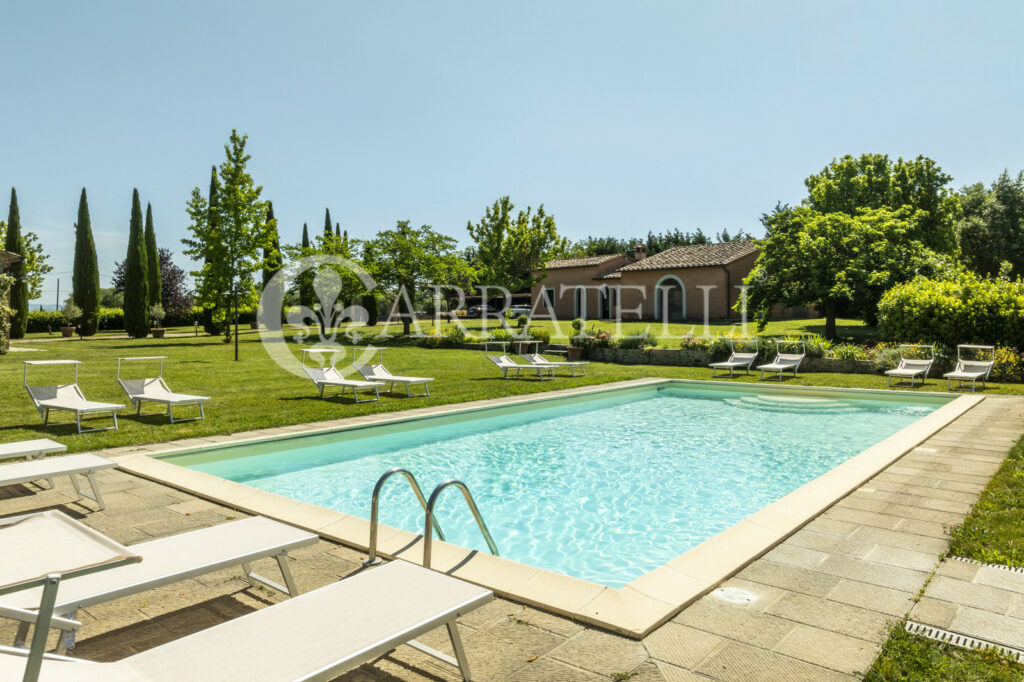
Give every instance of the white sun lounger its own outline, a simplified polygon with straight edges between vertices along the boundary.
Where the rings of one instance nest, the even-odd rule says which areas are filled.
[[[986,351],[993,355],[995,351],[995,346],[961,344],[957,346],[958,356],[958,361],[954,370],[943,375],[947,382],[947,390],[953,390],[950,383],[956,380],[958,389],[969,381],[971,385],[971,391],[975,393],[977,381],[981,381],[983,390],[995,363],[994,359],[987,361],[963,359],[962,352],[965,348],[974,351]]]
[[[887,381],[887,387],[891,387],[891,382],[893,377],[899,378],[898,385],[903,384],[906,379],[910,380],[911,387],[913,387],[917,378],[920,377],[923,386],[934,361],[934,346],[911,344],[903,344],[899,346],[901,357],[897,367],[886,371]],[[906,358],[909,349],[927,349],[931,357],[925,358]]]
[[[708,367],[712,369],[712,378],[716,378],[716,371],[729,371],[729,378],[733,377],[736,370],[742,369],[745,374],[749,374],[750,369],[758,354],[756,338],[754,341],[754,352],[736,352],[734,342],[730,339],[731,356],[724,361],[710,363]]]
[[[47,455],[66,452],[67,446],[50,439],[35,439],[31,440],[18,441],[0,444],[0,461],[17,458],[25,458],[26,460],[41,459]],[[53,478],[47,478],[48,486],[54,487]]]
[[[220,570],[241,566],[246,580],[253,586],[262,585],[293,597],[299,594],[289,568],[286,557],[288,551],[317,543],[316,535],[258,515],[132,545],[127,548],[142,557],[143,561],[61,582],[53,613],[63,618],[74,619],[78,610]],[[0,598],[0,607],[29,610],[40,602],[40,588],[12,593]],[[285,585],[279,584],[252,571],[251,562],[268,557],[276,558]],[[28,632],[28,623],[22,623],[18,630],[15,646],[22,645]],[[73,646],[73,634],[61,638],[61,648]]]
[[[117,359],[117,380],[137,410],[137,414],[141,414],[141,408],[144,402],[152,402],[166,406],[167,412],[171,423],[205,419],[204,404],[209,401],[211,397],[177,393],[171,391],[162,377],[163,365],[166,356],[147,356],[145,357],[130,357]],[[160,368],[157,377],[137,379],[122,379],[120,373],[122,361],[155,361],[160,360]],[[176,420],[173,414],[174,407],[197,406],[200,413],[198,417]]]
[[[412,397],[420,397],[429,396],[429,383],[435,380],[433,378],[401,376],[394,375],[383,365],[383,348],[375,348],[370,347],[363,349],[353,349],[353,353],[357,355],[363,352],[379,352],[378,363],[368,365],[357,365],[356,369],[365,380],[389,384],[388,391],[393,392],[396,384],[404,385],[407,396]],[[411,394],[412,385],[423,385],[422,393]]]
[[[352,389],[353,398],[356,403],[379,401],[379,389],[383,384],[378,381],[371,381],[346,379],[335,367],[338,353],[344,353],[344,350],[311,348],[302,350],[303,358],[303,369],[314,383],[318,390],[321,398],[325,397],[324,392],[325,388],[332,387],[341,388],[340,395],[344,395],[346,389]],[[330,365],[318,367],[305,365],[309,354],[331,354]],[[372,392],[374,397],[361,399],[359,391]]]
[[[89,452],[41,459],[37,459],[0,465],[0,487],[44,480],[48,481],[52,489],[54,477],[68,475],[78,495],[94,501],[100,510],[105,509],[105,504],[94,475],[97,471],[113,468],[117,463]],[[84,477],[91,488],[91,493],[84,490],[79,481],[78,476]]]
[[[777,352],[776,358],[770,363],[757,366],[757,368],[760,372],[759,380],[763,380],[765,372],[774,373],[778,373],[778,381],[782,381],[783,372],[791,371],[796,378],[798,369],[806,354],[805,347],[801,353],[787,353]],[[787,342],[777,342],[777,347]]]
[[[536,367],[569,368],[573,377],[577,376],[577,369],[580,373],[579,376],[586,376],[586,366],[590,363],[585,361],[551,361],[546,359],[539,353],[521,354],[519,355],[531,365]]]
[[[519,364],[503,352],[507,344],[503,342],[485,342],[484,354],[487,359],[496,365],[502,371],[504,379],[519,378],[523,370],[534,372],[539,380],[553,380],[556,366],[552,363],[536,364]],[[488,349],[491,344],[500,346],[503,350],[499,355],[492,355]]]
[[[50,411],[66,411],[74,413],[78,433],[113,429],[117,430],[117,410],[125,408],[123,404],[106,403],[87,400],[78,385],[78,367],[81,362],[74,360],[47,360],[43,361],[24,361],[24,370],[23,383],[44,421],[44,425],[48,425]],[[69,384],[38,386],[29,386],[27,379],[28,367],[43,365],[72,365],[75,369],[75,381]],[[113,419],[113,427],[90,429],[83,431],[81,424],[82,416],[110,413]]]
[[[405,644],[458,668],[464,680],[471,680],[469,666],[455,620],[489,602],[493,595],[489,590],[401,561],[395,561],[310,592],[114,662],[93,663],[47,656],[41,661],[40,682],[181,682],[187,680],[215,680],[219,682],[271,682],[326,681]],[[0,679],[21,679],[28,652],[6,649],[0,654]],[[413,639],[441,626],[446,626],[455,656],[451,657],[423,645]]]

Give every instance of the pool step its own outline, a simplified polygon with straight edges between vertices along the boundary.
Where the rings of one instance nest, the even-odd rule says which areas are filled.
[[[726,403],[737,407],[767,411],[829,414],[838,414],[855,412],[859,409],[845,401],[822,398],[763,395],[737,397],[725,400]]]

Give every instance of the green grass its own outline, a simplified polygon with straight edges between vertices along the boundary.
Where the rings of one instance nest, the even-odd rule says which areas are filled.
[[[1017,442],[996,474],[990,481],[979,500],[962,524],[953,529],[950,554],[981,561],[1019,567],[1024,566],[1024,437]]]
[[[698,322],[676,323],[662,323],[646,321],[624,321],[618,324],[613,320],[593,320],[586,323],[587,329],[602,329],[618,335],[632,335],[647,331],[664,341],[662,347],[675,347],[685,334],[690,333],[699,336],[704,334],[703,324]],[[824,335],[824,319],[818,318],[792,320],[770,321],[762,334],[779,336],[809,334]],[[837,341],[877,342],[877,330],[856,319],[837,319]],[[531,326],[550,330],[553,343],[566,343],[573,332],[570,321],[536,320]],[[740,321],[730,322],[715,321],[709,324],[709,334],[743,333]],[[462,319],[462,323],[469,332],[482,335],[485,321],[479,319]],[[391,334],[402,327],[399,323],[382,324],[370,329],[381,330],[388,329]],[[433,326],[433,320],[419,320],[420,329],[424,334]],[[486,330],[493,330],[500,324],[497,320],[486,320]],[[751,335],[757,333],[754,323],[748,323],[746,334]],[[364,331],[363,325],[354,326],[354,328]],[[515,327],[515,322],[510,320],[509,325]]]
[[[429,399],[384,395],[379,403],[353,404],[349,398],[318,399],[311,382],[304,376],[295,376],[276,365],[266,353],[256,332],[244,330],[241,336],[241,362],[232,361],[233,346],[209,336],[133,340],[110,338],[48,342],[18,341],[14,346],[35,349],[39,352],[13,352],[0,358],[0,438],[4,441],[54,436],[75,451],[163,441],[193,436],[223,434],[268,427],[320,421],[420,407],[523,394],[644,377],[709,378],[707,368],[591,363],[587,376],[573,379],[565,376],[544,383],[531,379],[505,381],[479,350],[427,349],[412,345],[390,347],[386,352],[387,365],[398,374],[436,376]],[[45,428],[22,385],[22,360],[81,359],[80,385],[91,400],[125,403],[125,397],[113,377],[117,356],[168,355],[165,376],[173,390],[212,396],[205,421],[170,425],[162,414],[136,416],[126,409],[122,414],[119,430],[76,435],[72,425],[64,423]],[[819,373],[786,379],[785,383],[795,385],[884,388],[884,376]],[[46,384],[68,381],[67,368],[33,368],[33,383]],[[1024,393],[1024,385],[992,385],[986,393]],[[932,379],[922,390],[940,390],[942,383]],[[757,383],[756,373],[732,381]],[[68,414],[54,413],[54,420],[68,420]],[[299,345],[287,345],[295,353]]]
[[[1024,667],[1012,659],[993,650],[969,650],[934,641],[906,632],[901,626],[893,625],[882,651],[865,677],[866,682],[1007,682],[1024,680]]]

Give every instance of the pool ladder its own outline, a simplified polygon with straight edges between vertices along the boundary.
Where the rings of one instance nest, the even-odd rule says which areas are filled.
[[[499,552],[488,528],[466,484],[456,479],[445,480],[436,486],[428,500],[424,495],[414,475],[408,470],[401,468],[392,468],[381,476],[376,483],[372,494],[371,503],[370,533],[367,559],[362,564],[367,565],[374,565],[382,562],[377,552],[379,517],[379,496],[385,482],[394,475],[401,474],[406,478],[425,512],[424,531],[423,566],[430,569],[433,534],[435,530],[442,542],[445,538],[440,525],[435,516],[434,509],[441,492],[447,488],[453,486],[459,489],[467,503],[486,542],[491,553],[498,557]]]

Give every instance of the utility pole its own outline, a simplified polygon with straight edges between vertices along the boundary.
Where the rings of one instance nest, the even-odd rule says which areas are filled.
[[[58,276],[57,280],[56,299],[55,306],[55,310],[60,310],[60,280]]]

